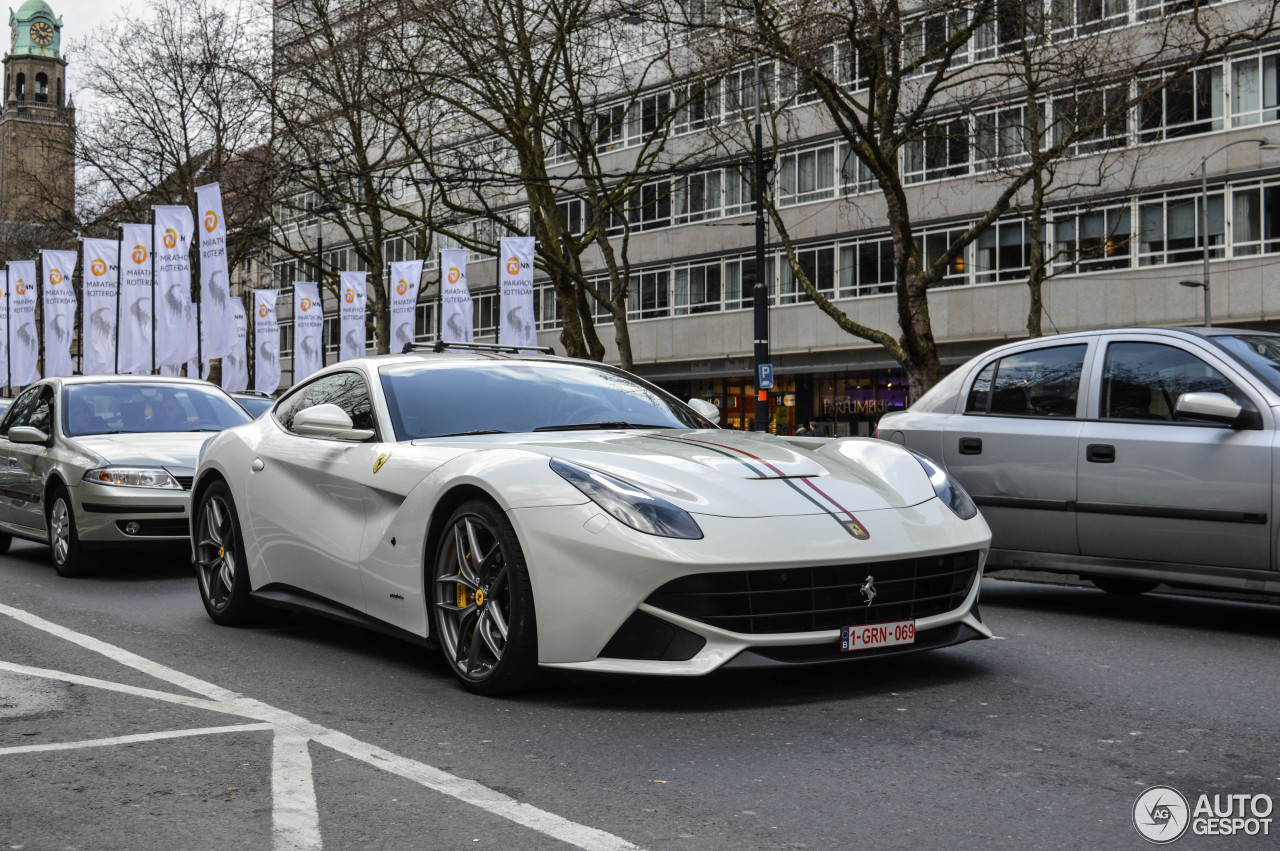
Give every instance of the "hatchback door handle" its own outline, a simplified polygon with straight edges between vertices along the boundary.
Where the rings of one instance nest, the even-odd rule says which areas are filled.
[[[973,437],[963,437],[959,439],[959,453],[962,455],[977,455],[982,453],[982,439]]]
[[[1086,450],[1086,458],[1089,462],[1102,463],[1111,463],[1115,461],[1115,446],[1103,444],[1089,444]]]

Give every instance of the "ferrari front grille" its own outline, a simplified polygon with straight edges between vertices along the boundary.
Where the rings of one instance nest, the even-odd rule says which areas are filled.
[[[954,610],[962,604],[977,577],[979,552],[971,551],[944,555],[865,563],[694,574],[668,582],[649,596],[647,604],[723,629],[744,634],[768,634],[833,630],[843,627],[921,618]]]

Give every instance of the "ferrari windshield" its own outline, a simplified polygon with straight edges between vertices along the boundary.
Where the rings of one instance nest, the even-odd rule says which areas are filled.
[[[99,434],[200,431],[218,431],[251,421],[251,417],[227,395],[216,389],[195,384],[87,383],[64,386],[63,431],[70,437]]]
[[[562,362],[484,360],[442,364],[414,363],[381,367],[380,377],[397,440],[473,434],[511,433],[582,428],[707,428],[714,427],[668,393],[623,372],[604,367]]]

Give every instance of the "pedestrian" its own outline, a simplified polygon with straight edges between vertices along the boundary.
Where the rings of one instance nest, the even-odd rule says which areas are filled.
[[[810,436],[825,437],[825,430],[814,421],[810,421],[808,432]]]
[[[807,428],[802,424],[796,429],[795,436],[804,436],[809,433]]]

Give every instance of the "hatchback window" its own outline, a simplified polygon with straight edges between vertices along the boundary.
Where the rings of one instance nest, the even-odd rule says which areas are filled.
[[[1173,421],[1177,399],[1185,392],[1212,392],[1225,394],[1243,406],[1252,407],[1247,397],[1220,372],[1191,353],[1169,345],[1141,342],[1121,342],[1108,345],[1104,373],[1101,410],[1103,418],[1164,421]]]
[[[1075,417],[1082,368],[1087,346],[1082,344],[1038,349],[1009,355],[987,366],[977,377],[968,397],[966,412],[1039,417]]]

